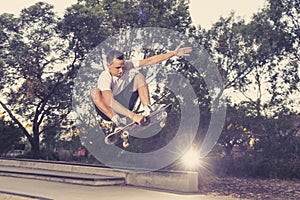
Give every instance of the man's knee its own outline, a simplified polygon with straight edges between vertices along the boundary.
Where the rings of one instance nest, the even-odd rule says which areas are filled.
[[[135,76],[134,81],[134,91],[139,88],[145,85],[146,85],[146,80],[144,75],[140,73],[139,73]]]
[[[135,80],[136,81],[144,81],[145,83],[145,77],[142,73],[138,73],[137,75],[136,73]]]

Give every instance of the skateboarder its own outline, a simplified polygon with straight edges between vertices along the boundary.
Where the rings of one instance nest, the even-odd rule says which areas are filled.
[[[113,50],[109,51],[106,56],[107,65],[107,69],[100,74],[98,81],[98,87],[91,89],[91,97],[99,115],[106,121],[112,121],[117,127],[123,124],[120,114],[121,115],[125,116],[140,125],[147,120],[144,118],[157,108],[150,106],[150,98],[148,86],[144,76],[136,70],[138,67],[154,65],[175,56],[188,56],[192,49],[191,47],[182,47],[179,45],[175,50],[167,53],[157,55],[141,60],[124,61],[124,55],[121,51]],[[143,106],[144,111],[143,115],[133,113],[132,111],[135,101],[139,98]],[[128,108],[125,107],[124,102],[125,100]]]

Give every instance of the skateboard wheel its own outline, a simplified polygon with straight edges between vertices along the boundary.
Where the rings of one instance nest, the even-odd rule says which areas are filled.
[[[123,147],[126,148],[129,146],[129,143],[124,141],[123,143]]]
[[[162,121],[161,123],[160,121],[160,127],[162,128],[166,125],[165,122],[166,121]]]
[[[129,136],[129,132],[128,131],[124,131],[121,135],[122,138],[128,138]]]
[[[167,112],[162,112],[162,117],[165,118],[167,117]]]

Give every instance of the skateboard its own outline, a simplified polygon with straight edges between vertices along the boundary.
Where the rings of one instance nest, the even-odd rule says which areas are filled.
[[[123,127],[119,127],[117,128],[111,133],[107,135],[106,136],[104,140],[106,144],[116,144],[122,142],[123,147],[126,148],[130,145],[128,140],[131,133],[138,129],[142,129],[153,125],[159,123],[159,125],[162,129],[165,125],[165,124],[168,114],[171,110],[172,104],[168,104],[151,113],[150,114],[150,115],[146,117],[146,122],[145,122],[140,125],[139,125],[134,122],[132,122]]]

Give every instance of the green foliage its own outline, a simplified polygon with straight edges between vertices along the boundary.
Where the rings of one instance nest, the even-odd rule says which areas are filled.
[[[270,133],[271,134],[260,139],[255,146],[255,150],[249,153],[245,156],[237,160],[237,163],[241,163],[237,167],[236,173],[240,175],[246,175],[255,177],[276,178],[286,179],[291,178],[300,178],[299,175],[300,170],[299,165],[299,147],[300,141],[298,136],[291,134],[284,136],[277,135]]]
[[[237,20],[233,12],[229,17],[223,18],[216,22],[210,30],[206,31],[199,31],[197,37],[208,51],[210,55],[217,65],[224,81],[224,89],[236,92],[229,98],[234,102],[233,95],[238,94],[242,95],[249,106],[249,110],[247,112],[257,116],[266,115],[277,115],[283,107],[289,107],[291,97],[295,95],[299,90],[299,59],[289,62],[292,55],[297,55],[298,48],[293,48],[299,45],[299,41],[290,36],[297,34],[297,30],[284,28],[281,22],[287,16],[283,13],[277,17],[275,22],[274,13],[279,12],[277,7],[273,5],[276,1],[272,1],[272,6],[261,11],[254,16],[250,23],[246,24],[243,20]],[[278,10],[271,10],[276,8]]]
[[[22,137],[22,133],[20,129],[14,124],[10,122],[7,122],[2,119],[0,119],[0,155],[6,154],[8,151],[12,150],[14,145],[16,145],[20,142]]]
[[[60,36],[68,43],[68,47],[71,51],[70,52],[70,56],[74,56],[83,59],[86,54],[93,48],[94,48],[110,34],[110,27],[105,20],[105,14],[103,10],[97,6],[90,7],[83,5],[79,4],[75,4],[67,9],[63,19],[58,23],[58,28],[60,31]]]
[[[152,1],[154,0],[144,1],[131,0],[125,1],[112,1],[104,0],[100,1],[90,0],[83,0],[68,8],[64,17],[57,27],[61,30],[61,37],[67,40],[69,48],[74,55],[83,58],[87,53],[98,45],[102,41],[108,37],[121,31],[129,28],[142,27],[159,27],[175,29],[184,33],[191,23],[191,19],[189,15],[187,2],[183,0],[178,2],[174,0],[164,1]]]
[[[245,116],[243,113],[242,109],[235,109],[229,108],[229,112],[227,115],[227,122],[219,141],[220,145],[216,154],[222,157],[218,162],[219,168],[217,169],[218,173],[222,173],[239,176],[245,176],[271,178],[299,178],[300,140],[299,134],[300,132],[299,115],[283,113],[277,118],[268,118]]]
[[[45,3],[38,3],[30,7],[23,9],[19,18],[15,18],[11,15],[2,15],[1,18],[3,29],[4,39],[1,44],[3,50],[1,56],[4,77],[0,82],[3,87],[1,91],[5,98],[0,101],[1,105],[7,112],[13,121],[20,127],[32,146],[32,153],[35,157],[39,157],[40,151],[39,142],[39,138],[43,130],[43,126],[47,121],[55,118],[64,119],[67,115],[69,111],[71,94],[70,91],[72,83],[68,78],[73,68],[65,64],[65,50],[63,42],[59,40],[56,27],[58,20],[52,10],[53,6]]]
[[[168,28],[175,29],[181,32],[185,32],[191,24],[191,18],[188,10],[189,6],[187,0],[144,0],[143,1],[137,0],[119,0],[115,1],[109,0],[102,0],[98,1],[92,0],[81,0],[80,3],[91,10],[92,8],[101,10],[105,12],[105,20],[104,24],[118,32],[119,30],[136,27],[155,27]]]
[[[254,147],[256,153],[255,155],[256,165],[267,165],[269,166],[266,170],[270,171],[264,175],[273,178],[299,178],[300,166],[299,168],[300,142],[299,134],[300,126],[299,121],[299,116],[290,114],[288,115],[283,115],[277,119],[270,119],[263,122],[265,129],[264,133],[257,134],[258,140]]]
[[[295,124],[298,120],[299,109],[297,101],[299,90],[299,48],[299,38],[294,38],[299,32],[299,25],[297,17],[299,13],[299,5],[294,1],[277,0],[279,1],[269,1],[269,5],[254,16],[248,24],[241,20],[237,21],[233,14],[226,18],[222,18],[208,31],[199,30],[198,37],[200,41],[206,48],[218,66],[224,81],[225,88],[229,93],[230,104],[236,106],[228,108],[226,123],[218,143],[220,157],[225,156],[219,161],[220,171],[236,175],[246,175],[279,178],[299,178],[299,155],[299,129],[295,130]],[[237,101],[236,94],[243,99]]]

